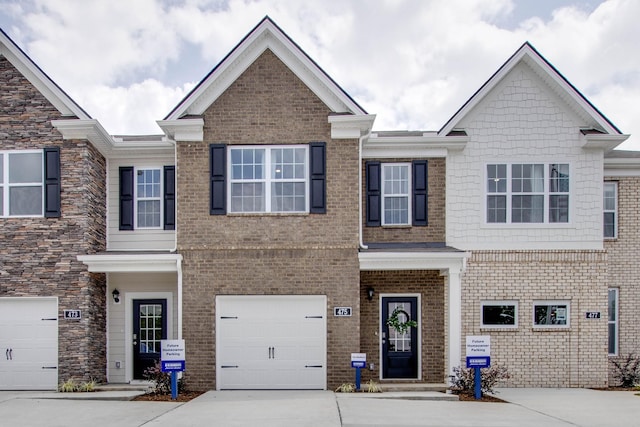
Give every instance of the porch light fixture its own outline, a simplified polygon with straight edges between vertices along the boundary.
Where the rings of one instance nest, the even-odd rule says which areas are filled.
[[[370,302],[373,298],[374,294],[374,288],[372,287],[368,287],[367,290],[367,298]]]
[[[120,292],[116,289],[114,289],[112,293],[112,296],[115,304],[116,302],[116,304],[120,303]]]

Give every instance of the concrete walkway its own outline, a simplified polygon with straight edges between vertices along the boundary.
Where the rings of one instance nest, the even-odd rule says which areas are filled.
[[[162,427],[200,426],[329,427],[409,427],[420,426],[497,427],[505,426],[530,427],[597,427],[640,426],[640,397],[633,392],[616,392],[581,389],[500,389],[498,397],[510,403],[494,403],[435,400],[427,393],[337,394],[327,391],[211,391],[187,403],[116,401],[67,399],[60,393],[0,392],[0,425],[13,426],[52,427],[74,425],[133,427],[145,426]],[[108,397],[99,393],[92,393],[97,397]]]

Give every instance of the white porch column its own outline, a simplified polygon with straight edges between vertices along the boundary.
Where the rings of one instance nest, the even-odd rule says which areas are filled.
[[[461,272],[456,269],[448,269],[448,284],[449,290],[448,301],[449,305],[448,332],[448,375],[452,375],[454,367],[460,366],[461,362],[461,331],[462,327],[461,322]]]

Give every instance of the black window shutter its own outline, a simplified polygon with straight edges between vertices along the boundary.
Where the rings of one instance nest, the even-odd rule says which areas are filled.
[[[134,168],[130,166],[119,168],[119,218],[119,230],[134,230]]]
[[[413,226],[428,226],[428,164],[427,160],[414,160],[412,164],[413,188],[413,198],[412,203],[413,209]]]
[[[226,215],[226,144],[210,144],[210,215]]]
[[[381,167],[380,162],[374,161],[365,162],[366,178],[366,225],[369,226],[376,227],[381,225]]]
[[[175,230],[175,166],[164,166],[164,230]]]
[[[326,213],[326,142],[312,142],[310,145],[310,213],[318,214],[322,214]]]
[[[47,148],[44,148],[44,158],[45,174],[44,187],[45,203],[44,216],[47,218],[56,218],[61,216],[61,184],[60,161],[60,151],[59,147],[51,147]]]

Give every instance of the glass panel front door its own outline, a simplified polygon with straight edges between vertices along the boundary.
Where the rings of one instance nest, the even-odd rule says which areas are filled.
[[[167,339],[166,310],[166,300],[162,299],[156,299],[152,300],[133,300],[133,353],[134,379],[144,379],[144,370],[153,366],[156,362],[160,360],[161,340]]]
[[[417,343],[418,328],[414,326],[402,327],[407,322],[418,321],[417,297],[382,297],[382,329],[383,333],[382,344],[382,366],[383,378],[418,378],[418,363],[419,351]],[[400,329],[388,325],[387,322],[395,313]]]

